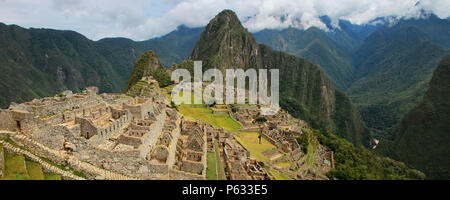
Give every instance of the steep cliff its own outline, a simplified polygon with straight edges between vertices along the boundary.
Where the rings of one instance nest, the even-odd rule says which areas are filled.
[[[449,146],[450,140],[450,55],[447,55],[440,63],[433,74],[432,80],[430,81],[429,88],[420,104],[409,112],[403,119],[394,145],[394,153],[399,160],[403,161],[409,165],[422,171],[426,174],[429,179],[450,179],[450,160],[449,158],[450,150]]]

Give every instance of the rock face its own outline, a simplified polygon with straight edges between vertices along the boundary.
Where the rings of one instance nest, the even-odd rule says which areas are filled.
[[[407,114],[402,121],[395,144],[394,150],[398,159],[405,162],[410,165],[423,171],[429,179],[450,179],[450,161],[448,157],[450,150],[449,146],[450,138],[450,55],[447,55],[440,63],[434,73],[428,89],[421,103]]]
[[[164,68],[156,54],[152,51],[148,51],[142,55],[136,63],[129,77],[129,79],[126,86],[125,91],[126,92],[140,80],[145,76],[149,75],[153,72],[160,68]]]
[[[282,107],[290,112],[295,116],[304,119],[317,128],[327,129],[342,137],[346,138],[356,144],[362,144],[367,145],[369,142],[369,132],[361,120],[359,114],[353,106],[347,96],[340,91],[334,88],[322,70],[308,61],[279,51],[275,51],[264,45],[258,44],[253,37],[241,24],[234,12],[229,10],[225,10],[218,14],[215,18],[210,21],[191,54],[190,59],[203,61],[203,71],[212,68],[217,68],[222,70],[232,68],[241,68],[245,69],[252,68],[280,69],[280,102]]]

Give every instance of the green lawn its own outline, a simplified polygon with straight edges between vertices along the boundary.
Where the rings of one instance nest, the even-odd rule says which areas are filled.
[[[194,121],[198,119],[199,119],[208,123],[209,123],[214,126],[223,128],[228,131],[231,132],[238,132],[241,127],[241,125],[233,119],[227,114],[219,114],[215,115],[206,105],[202,104],[181,104],[178,108],[179,112],[189,120],[193,120]],[[194,98],[194,94],[192,93],[191,92],[191,97],[192,103]]]
[[[217,180],[217,176],[216,165],[217,161],[216,154],[212,152],[208,152],[207,155],[207,162],[206,179],[209,180]]]
[[[263,137],[261,140],[261,144],[259,144],[259,140],[258,137],[259,133],[255,132],[239,132],[239,134],[234,136],[243,146],[249,150],[250,154],[251,157],[259,161],[266,162],[270,161],[268,157],[262,154],[262,152],[270,150],[275,148],[277,148],[265,139]]]
[[[26,161],[27,168],[28,174],[31,180],[44,180],[44,174],[43,174],[41,165],[38,163],[30,161]]]
[[[57,174],[49,173],[44,173],[44,179],[47,180],[61,180],[61,176]]]
[[[27,170],[25,166],[25,159],[23,156],[19,155],[12,154],[5,151],[4,153],[5,159],[5,163],[4,176],[0,179],[7,180],[30,180],[30,178],[27,172]]]

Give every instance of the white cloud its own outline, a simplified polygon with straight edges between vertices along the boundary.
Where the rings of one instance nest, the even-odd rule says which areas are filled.
[[[115,0],[37,0],[33,1],[27,0],[0,0],[0,22],[28,27],[61,29],[77,31],[95,40],[105,37],[126,37],[138,40],[142,40],[165,34],[174,29],[179,25],[183,24],[193,27],[206,25],[217,13],[224,9],[231,9],[235,11],[250,31],[256,31],[266,28],[283,28],[291,26],[302,28],[307,28],[314,26],[325,29],[325,25],[319,20],[319,16],[326,15],[330,16],[333,24],[337,24],[339,19],[345,19],[357,24],[364,24],[378,17],[387,16],[416,17],[421,8],[434,13],[442,18],[450,17],[450,0],[421,0],[420,7],[414,6],[418,0],[185,0],[135,0],[131,1]]]

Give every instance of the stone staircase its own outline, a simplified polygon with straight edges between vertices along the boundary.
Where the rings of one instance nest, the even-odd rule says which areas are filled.
[[[84,171],[86,171],[90,173],[99,175],[103,177],[107,180],[138,180],[135,178],[129,177],[118,173],[103,169],[100,168],[88,163],[84,162],[82,162],[73,157],[72,156],[69,160],[69,163],[76,166]]]
[[[103,169],[88,163],[80,161],[75,157],[70,155],[64,154],[64,152],[55,150],[47,147],[31,139],[24,135],[15,134],[10,135],[20,141],[25,141],[37,146],[41,148],[45,151],[58,157],[68,159],[70,165],[75,169],[82,169],[79,171],[84,171],[93,174],[104,177],[104,179],[109,180],[137,180],[137,178],[129,177],[118,173]],[[74,180],[83,180],[78,177],[79,178]],[[13,146],[11,144],[7,143],[9,146]],[[69,173],[69,172],[62,170],[61,171]],[[34,155],[28,152],[30,155]],[[1,141],[5,144],[6,142]],[[42,166],[47,169],[44,165]],[[18,149],[22,151],[24,150]],[[47,165],[49,165],[46,161]],[[52,166],[57,169],[56,167]]]

